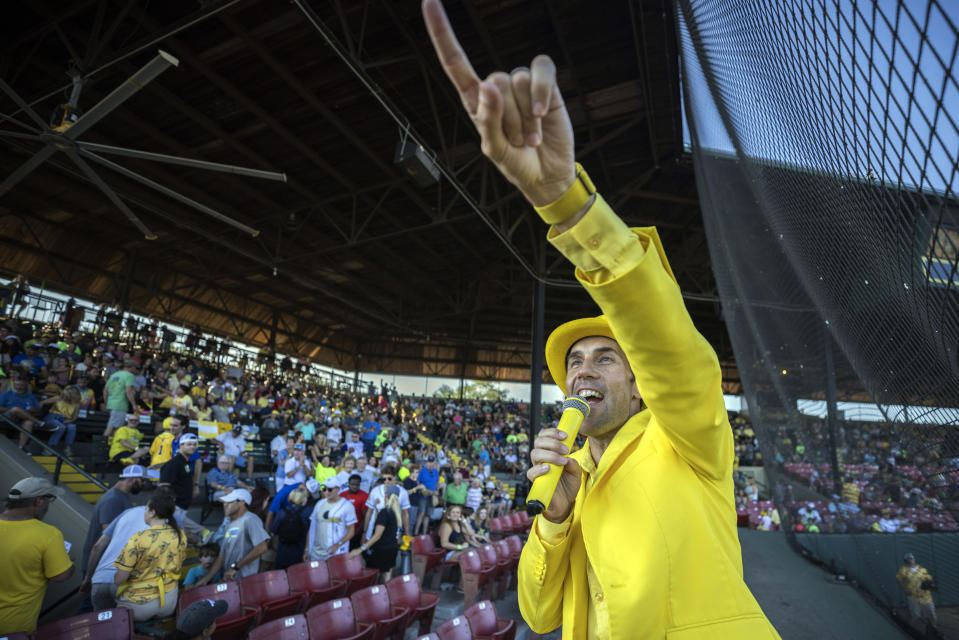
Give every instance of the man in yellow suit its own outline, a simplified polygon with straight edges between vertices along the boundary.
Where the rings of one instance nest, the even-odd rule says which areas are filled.
[[[550,227],[547,238],[576,266],[575,275],[605,315],[566,323],[553,332],[546,345],[547,366],[562,392],[585,396],[591,412],[581,428],[588,445],[569,456],[556,429],[544,429],[533,443],[530,481],[546,472],[549,463],[565,466],[561,481],[547,511],[536,517],[520,560],[518,599],[523,616],[535,633],[546,633],[562,625],[563,638],[613,639],[668,638],[672,640],[779,637],[743,581],[741,553],[737,536],[732,473],[734,443],[723,400],[720,368],[714,351],[693,326],[655,228],[630,229],[613,213],[574,158],[573,128],[556,84],[556,68],[548,56],[538,55],[529,66],[492,74],[481,82],[458,43],[439,0],[423,0],[423,15],[438,55],[480,135],[482,151],[521,192]]]

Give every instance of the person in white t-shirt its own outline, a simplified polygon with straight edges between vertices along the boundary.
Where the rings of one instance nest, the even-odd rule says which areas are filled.
[[[358,458],[364,457],[365,453],[364,445],[359,439],[359,433],[355,431],[351,433],[346,445],[348,455]]]
[[[231,432],[221,434],[216,437],[220,453],[229,456],[233,459],[234,465],[241,467],[245,467],[248,480],[252,479],[254,462],[253,457],[246,455],[246,441],[242,434],[243,427],[239,425],[235,425]]]
[[[343,431],[336,423],[327,428],[326,435],[327,441],[332,448],[336,448],[343,440]]]
[[[391,463],[394,464],[398,464],[401,459],[401,451],[399,446],[392,442],[390,442],[384,447],[382,460],[383,464]]]
[[[284,464],[284,468],[286,477],[285,485],[299,485],[306,482],[306,479],[313,476],[313,470],[311,462],[305,456],[305,446],[301,443],[293,446],[293,457],[287,460]]]
[[[364,529],[365,533],[364,540],[368,540],[373,534],[377,513],[386,506],[385,493],[386,488],[395,484],[397,471],[395,465],[384,465],[380,476],[382,482],[373,487],[366,503],[367,509],[364,519]],[[399,503],[402,515],[402,532],[410,531],[409,515],[410,503],[407,491],[397,484],[400,490]]]
[[[331,556],[349,552],[349,542],[355,533],[357,522],[355,510],[351,502],[339,496],[339,486],[331,485],[323,488],[325,499],[317,502],[310,517],[310,524],[307,545],[304,555],[304,561],[325,559]]]
[[[465,503],[465,507],[470,509],[473,514],[478,510],[482,502],[483,496],[483,489],[481,481],[479,477],[473,477],[470,482],[470,486],[467,492]]]

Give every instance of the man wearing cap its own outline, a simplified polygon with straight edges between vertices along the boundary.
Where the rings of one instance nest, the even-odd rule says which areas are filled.
[[[176,505],[185,510],[189,509],[192,499],[199,494],[199,483],[194,481],[193,463],[189,460],[198,447],[198,439],[196,435],[188,433],[181,436],[179,449],[176,455],[162,466],[160,470],[160,486],[170,486],[176,494]]]
[[[347,455],[351,455],[358,459],[365,457],[365,449],[363,444],[359,438],[359,434],[355,431],[353,431],[345,445]],[[386,462],[385,456],[383,461]]]
[[[83,548],[83,555],[81,559],[81,569],[85,576],[88,568],[87,564],[92,547],[103,532],[116,517],[134,505],[130,496],[139,494],[146,481],[146,471],[142,465],[133,464],[125,467],[122,471],[117,482],[99,498],[94,508],[85,542]]]
[[[224,503],[224,513],[230,520],[221,543],[221,552],[208,573],[197,582],[197,586],[207,585],[222,568],[224,581],[237,580],[259,572],[260,557],[267,551],[270,537],[259,517],[247,509],[252,500],[250,492],[244,489],[237,489],[219,499]]]
[[[127,414],[136,407],[135,388],[135,374],[138,370],[137,363],[131,359],[124,359],[123,368],[110,375],[103,390],[103,401],[110,415],[104,434],[108,438],[113,434],[114,430],[123,425]]]
[[[325,485],[323,489],[325,499],[317,502],[311,513],[307,543],[303,558],[304,561],[325,559],[331,556],[349,552],[349,542],[354,536],[358,520],[354,506],[350,501],[340,495],[340,487],[335,485]]]
[[[193,603],[186,607],[179,615],[176,622],[176,640],[206,640],[211,637],[216,629],[216,620],[228,611],[228,605],[226,601],[222,600],[213,601],[208,599],[204,599]]]
[[[427,457],[425,465],[419,472],[416,479],[418,484],[423,486],[413,499],[415,503],[414,506],[417,512],[416,521],[411,535],[418,535],[421,530],[424,534],[428,532],[429,520],[429,513],[432,507],[432,497],[437,491],[439,479],[439,472],[435,456],[431,455]]]
[[[217,465],[208,472],[207,477],[208,486],[213,490],[213,499],[217,500],[238,487],[252,491],[253,487],[239,480],[230,470],[232,463],[230,456],[224,455],[220,455],[217,461]]]
[[[548,471],[550,463],[564,467],[560,482],[546,510],[536,517],[518,567],[520,611],[534,632],[543,634],[562,626],[563,638],[778,638],[744,581],[737,533],[732,473],[734,447],[721,387],[722,376],[716,354],[692,323],[655,228],[629,228],[596,191],[585,170],[574,162],[573,129],[556,82],[556,68],[547,55],[536,56],[530,65],[480,81],[458,43],[439,0],[423,0],[424,17],[436,51],[482,139],[481,148],[507,180],[516,186],[550,227],[546,238],[577,267],[574,274],[605,315],[577,320],[558,327],[546,343],[546,361],[552,377],[563,393],[584,396],[591,409],[580,430],[587,444],[570,456],[556,428],[543,429],[534,442],[527,478],[532,481]]]
[[[30,477],[19,481],[9,491],[5,505],[5,510],[0,516],[0,575],[0,636],[20,632],[31,634],[35,629],[48,581],[63,582],[69,579],[74,571],[74,565],[67,553],[62,533],[53,526],[41,522],[52,502],[64,492],[62,488],[54,486],[45,478]]]
[[[127,414],[124,425],[118,428],[113,437],[108,455],[112,462],[119,463],[126,459],[130,459],[136,464],[141,464],[142,459],[149,454],[150,449],[139,444],[143,437],[142,433],[139,429],[139,417],[135,414]]]
[[[397,471],[395,465],[384,465],[381,475],[382,482],[373,487],[366,503],[367,510],[364,519],[364,540],[368,540],[374,533],[376,519],[379,511],[385,508],[386,502],[386,489],[395,485],[399,489],[398,497],[402,520],[402,532],[410,532],[410,526],[409,518],[410,502],[408,492],[399,485]]]
[[[241,468],[245,467],[248,481],[253,477],[254,461],[252,455],[246,456],[246,440],[242,434],[242,425],[233,425],[231,432],[219,434],[216,438],[216,442],[220,453],[228,456],[231,460],[231,465],[235,465]]]
[[[936,629],[937,623],[937,617],[932,592],[934,581],[928,570],[918,564],[914,554],[910,552],[905,554],[903,560],[904,564],[897,572],[896,578],[899,585],[906,597],[910,617],[921,629],[924,622]]]

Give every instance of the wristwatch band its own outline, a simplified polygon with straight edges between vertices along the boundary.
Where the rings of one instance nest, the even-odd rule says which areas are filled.
[[[597,190],[580,163],[576,163],[576,179],[570,187],[555,201],[542,207],[535,207],[536,211],[545,222],[552,225],[566,220],[582,208]]]

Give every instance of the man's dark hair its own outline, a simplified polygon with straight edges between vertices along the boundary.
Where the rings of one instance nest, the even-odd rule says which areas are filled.
[[[181,414],[174,414],[172,417],[180,422],[185,428],[189,426],[190,421],[189,417]]]
[[[391,475],[396,476],[398,472],[397,466],[393,463],[389,463],[382,467],[380,475],[390,474]]]
[[[356,474],[354,473],[349,477],[348,481],[351,482],[355,479],[356,480],[360,482],[362,481],[362,477],[360,474]]]
[[[14,500],[7,498],[4,504],[5,510],[26,508],[34,506],[40,498],[38,496],[33,498],[27,498]]]

